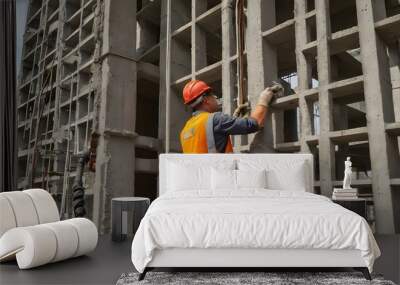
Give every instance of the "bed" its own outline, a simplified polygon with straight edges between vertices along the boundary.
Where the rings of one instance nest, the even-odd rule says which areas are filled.
[[[271,267],[351,267],[362,271],[366,278],[370,279],[374,261],[379,256],[380,252],[369,226],[365,219],[333,202],[326,197],[313,193],[313,158],[310,154],[162,154],[159,158],[159,196],[152,204],[140,224],[132,243],[132,262],[140,274],[139,279],[143,279],[147,271],[154,268],[189,267],[235,267],[240,268]]]

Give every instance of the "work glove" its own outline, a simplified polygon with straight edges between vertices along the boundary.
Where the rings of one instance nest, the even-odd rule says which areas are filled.
[[[235,110],[233,114],[233,117],[238,117],[242,115],[244,116],[248,115],[249,111],[250,111],[250,107],[248,102],[245,103],[240,105],[239,105]]]
[[[274,98],[278,97],[282,97],[284,92],[284,89],[282,85],[276,82],[273,82],[273,85],[270,87],[265,88],[261,93],[258,100],[257,105],[261,105],[267,107],[269,107],[270,103]]]
[[[275,98],[279,98],[283,96],[284,94],[284,88],[280,83],[273,81],[273,86],[272,84],[271,88],[275,95]]]

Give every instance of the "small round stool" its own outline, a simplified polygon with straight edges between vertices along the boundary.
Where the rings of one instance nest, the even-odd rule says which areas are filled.
[[[112,241],[121,241],[125,240],[128,234],[129,227],[133,230],[129,234],[135,234],[139,226],[141,220],[144,216],[150,204],[150,199],[142,197],[121,197],[117,198],[113,198],[111,203],[112,219]],[[132,212],[133,216],[132,221],[128,221],[128,212]],[[131,227],[128,226],[131,225]]]

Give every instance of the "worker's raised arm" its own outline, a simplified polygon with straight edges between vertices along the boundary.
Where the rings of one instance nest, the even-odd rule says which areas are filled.
[[[254,109],[252,111],[250,115],[250,118],[254,119],[257,123],[260,129],[261,128],[264,126],[266,116],[268,109],[268,107],[260,105],[256,105]]]
[[[262,91],[255,107],[248,118],[243,118],[229,115],[218,112],[214,113],[213,120],[214,129],[214,133],[218,134],[239,135],[253,133],[257,131],[264,126],[265,119],[270,102],[275,94],[283,90],[282,86],[277,83],[275,86],[269,87]]]
[[[274,96],[275,95],[279,96],[284,94],[283,93],[283,86],[277,83],[273,83],[275,84],[271,87],[268,87],[263,90],[260,95],[257,103],[250,115],[250,117],[256,120],[260,128],[264,126],[266,116],[270,103]]]
[[[274,95],[272,88],[268,87],[262,91],[260,95],[257,103],[255,107],[252,111],[250,115],[250,117],[256,120],[260,128],[264,126],[266,116],[270,101],[271,101]]]
[[[253,118],[243,118],[231,116],[220,112],[213,113],[213,116],[214,134],[218,135],[218,134],[226,136],[227,135],[241,135],[246,134],[253,133],[259,130],[258,122]]]

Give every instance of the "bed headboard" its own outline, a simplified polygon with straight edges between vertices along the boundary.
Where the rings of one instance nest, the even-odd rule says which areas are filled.
[[[211,165],[219,160],[223,159],[224,161],[229,160],[237,161],[238,160],[250,160],[254,159],[261,160],[259,159],[266,160],[270,163],[277,161],[281,162],[284,161],[291,162],[295,160],[298,161],[304,161],[306,166],[307,184],[307,192],[314,192],[313,155],[311,154],[287,154],[265,153],[248,153],[226,154],[193,154],[171,153],[159,154],[159,184],[158,188],[159,196],[166,192],[166,187],[168,163],[171,161],[182,160],[188,160],[200,163],[206,161]]]

